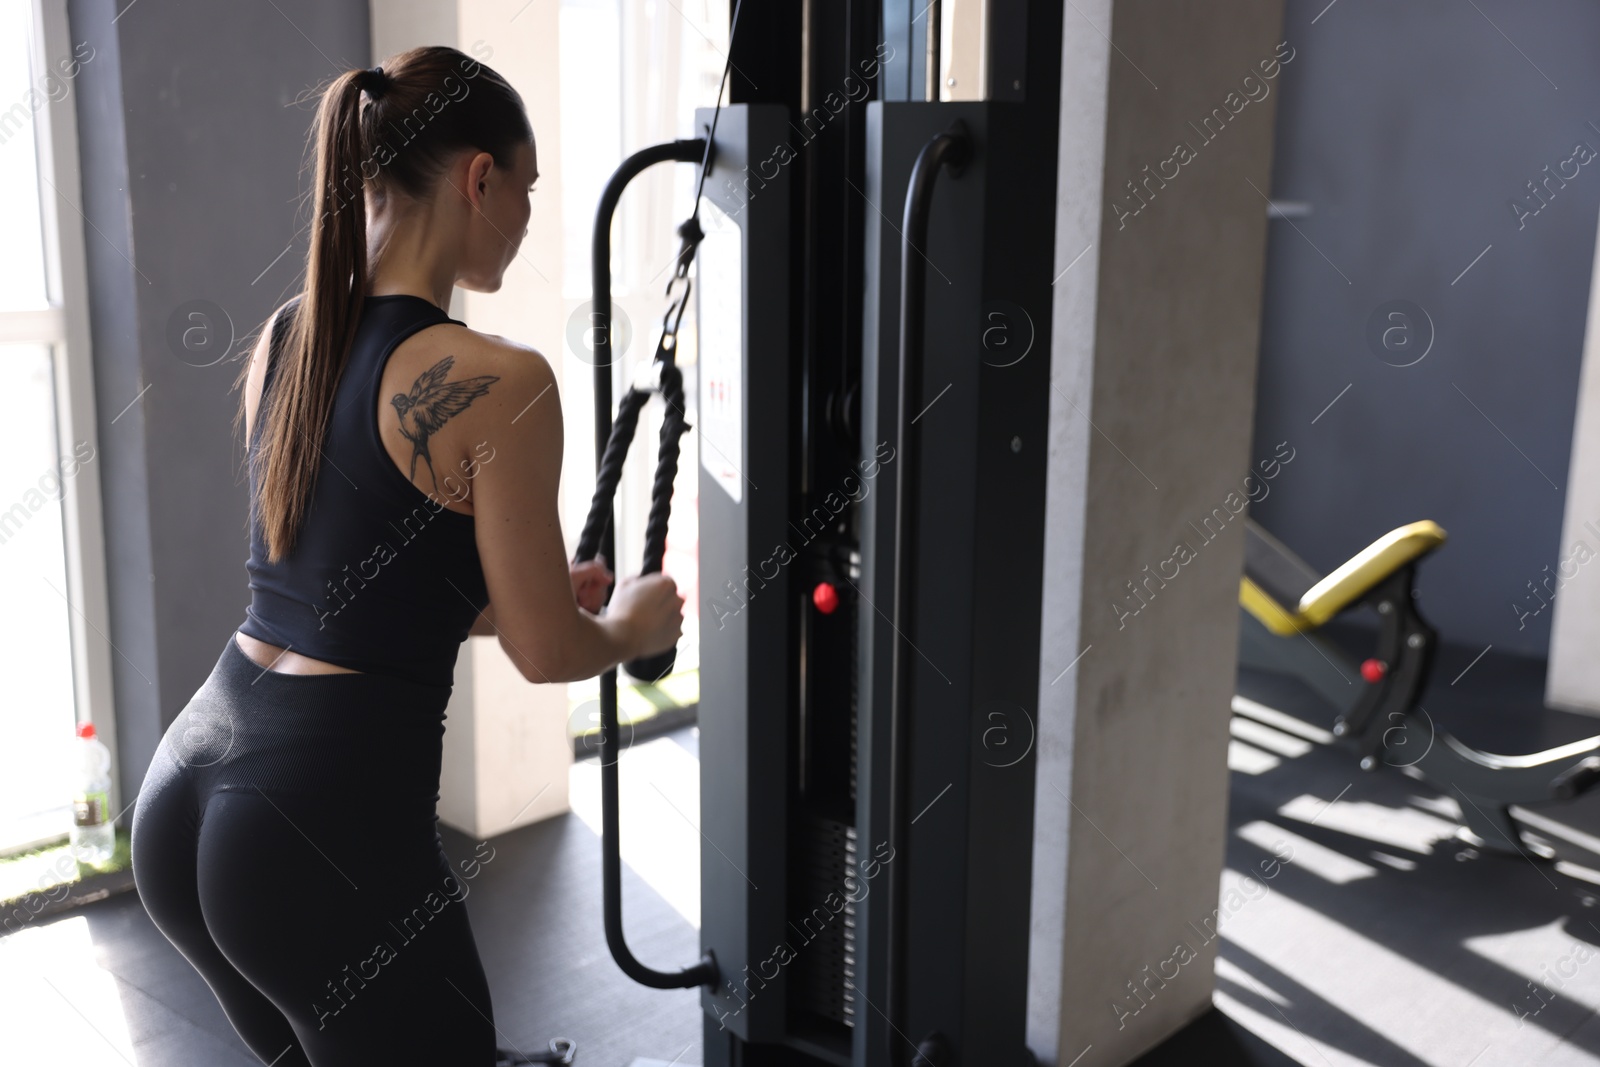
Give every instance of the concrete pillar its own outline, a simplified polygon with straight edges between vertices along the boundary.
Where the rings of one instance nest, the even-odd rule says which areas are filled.
[[[283,0],[274,6],[115,5],[101,0],[68,0],[70,40],[95,50],[72,83],[81,170],[79,194],[47,189],[59,215],[81,218],[93,373],[93,440],[97,458],[83,472],[98,479],[104,526],[105,610],[87,601],[73,655],[88,658],[95,698],[112,703],[90,709],[98,723],[114,708],[122,806],[134,800],[160,737],[208,675],[249,602],[246,580],[248,491],[241,436],[231,427],[238,398],[232,383],[257,328],[289,293],[308,239],[295,208],[309,112],[286,105],[302,90],[333,74],[328,57],[361,64],[367,49],[367,10],[354,0]],[[172,340],[198,321],[209,325],[204,343],[228,354],[215,361]],[[73,396],[74,435],[91,422],[86,396]],[[92,535],[77,547],[94,552]]]
[[[1600,716],[1600,658],[1593,653],[1600,638],[1600,579],[1595,573],[1600,567],[1584,566],[1600,558],[1600,441],[1600,298],[1600,271],[1592,275],[1569,474],[1567,478],[1565,511],[1558,556],[1550,571],[1538,577],[1553,605],[1552,630],[1548,664],[1546,701],[1555,707]],[[1596,258],[1600,267],[1600,239],[1596,242]]]
[[[1246,473],[1273,454],[1252,455],[1251,433],[1274,113],[1281,55],[1279,0],[1227,0],[1202,6],[1135,0],[1080,0],[1065,15],[1047,507],[1029,995],[1029,1043],[1044,1065],[1095,1067],[1127,1063],[1211,1006],[1216,938],[1204,936],[1218,906],[1226,827],[1228,720],[1234,684]]]
[[[515,0],[465,0],[443,3],[415,0],[373,0],[373,61],[420,44],[450,44],[495,69],[521,93],[540,151],[540,176],[526,237],[497,294],[455,291],[450,312],[473,328],[542,348],[556,373],[565,406],[572,407],[562,376],[563,305],[560,287],[562,261],[561,170],[559,163],[559,6]],[[440,820],[476,837],[487,837],[567,811],[571,750],[567,735],[567,685],[532,685],[522,678],[493,636],[468,638],[455,667],[455,689],[448,707],[439,808]],[[562,520],[570,551],[574,549],[581,520],[567,509]],[[588,436],[576,437],[568,426],[569,452],[588,448]]]

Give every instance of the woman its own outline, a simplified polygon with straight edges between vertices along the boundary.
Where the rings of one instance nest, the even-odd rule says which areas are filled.
[[[453,287],[495,292],[526,231],[538,155],[520,97],[499,75],[455,49],[429,46],[338,77],[323,94],[315,128],[316,184],[305,289],[270,319],[240,380],[251,485],[250,609],[210,675],[160,742],[142,789],[133,825],[133,871],[144,904],[158,927],[202,974],[248,1047],[273,1067],[397,1065],[488,1067],[497,1060],[490,997],[462,902],[485,855],[451,866],[435,828],[444,717],[457,652],[468,633],[494,634],[524,677],[534,682],[574,681],[673,645],[681,632],[683,598],[664,574],[623,580],[599,617],[611,576],[601,561],[569,568],[557,509],[563,422],[552,370],[538,351],[471,330],[445,312]]]

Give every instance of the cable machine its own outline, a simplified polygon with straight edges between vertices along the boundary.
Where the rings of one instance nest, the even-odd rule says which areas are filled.
[[[610,219],[629,181],[655,164],[699,164],[702,173],[657,354],[612,414],[613,367],[595,360],[598,488],[577,558],[611,551],[611,497],[640,409],[656,395],[665,403],[644,569],[659,569],[688,402],[674,359],[676,324],[687,304],[691,260],[699,340],[693,431],[700,435],[701,827],[701,959],[639,962],[622,932],[617,760],[603,767],[606,938],[622,970],[650,987],[700,987],[706,1067],[1020,1066],[1034,1062],[1024,1043],[1034,780],[1028,709],[1038,707],[1039,624],[1062,9],[1041,0],[814,1],[733,9],[726,105],[697,112],[698,138],[649,147],[628,158],[606,188],[596,217],[593,308],[597,347],[610,343]],[[602,740],[609,754],[618,742],[615,672],[602,678]],[[647,680],[670,669],[671,658],[627,668]]]

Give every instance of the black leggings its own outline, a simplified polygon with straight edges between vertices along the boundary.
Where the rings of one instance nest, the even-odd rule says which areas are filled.
[[[144,782],[132,824],[132,862],[138,893],[157,927],[205,978],[241,1038],[263,1062],[278,1067],[490,1067],[495,1061],[495,1032],[489,992],[464,905],[471,879],[494,854],[487,844],[453,870],[436,829],[446,688],[370,673],[290,675],[263,669],[248,659],[231,634],[213,671],[162,738]]]

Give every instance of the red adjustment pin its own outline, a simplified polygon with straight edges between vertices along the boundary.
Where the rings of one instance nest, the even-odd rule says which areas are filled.
[[[812,600],[816,608],[823,614],[832,614],[837,608],[839,604],[839,596],[837,591],[831,583],[824,581],[818,583],[814,588],[812,594]]]
[[[1384,678],[1387,672],[1387,665],[1383,661],[1370,657],[1361,664],[1360,671],[1364,680],[1369,683],[1376,684]]]

